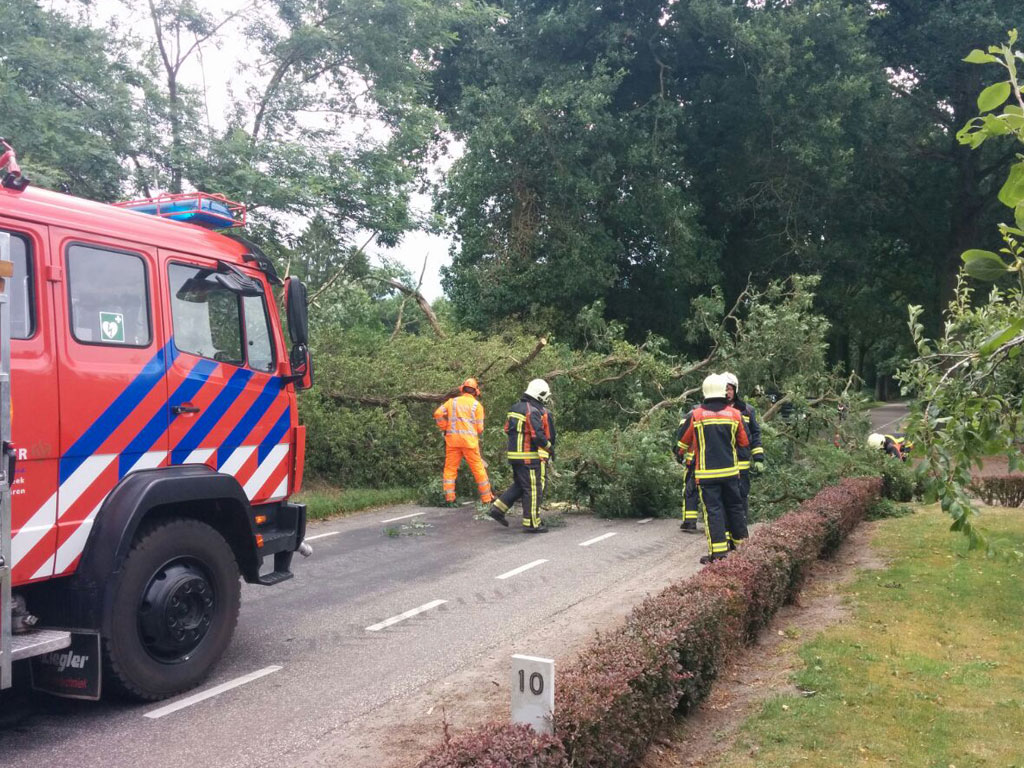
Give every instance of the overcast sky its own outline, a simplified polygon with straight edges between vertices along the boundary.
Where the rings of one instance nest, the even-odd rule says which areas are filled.
[[[230,103],[230,90],[243,94],[247,85],[240,72],[243,65],[252,61],[252,52],[235,26],[229,24],[218,37],[218,45],[203,45],[200,57],[192,57],[182,69],[179,79],[205,92],[209,119],[214,126],[221,123]],[[418,279],[426,257],[427,267],[421,290],[431,302],[443,294],[440,284],[440,268],[449,263],[450,239],[422,232],[408,233],[395,249],[387,249],[372,245],[366,249],[375,259],[384,256],[399,261]],[[143,2],[131,3],[129,7],[118,0],[94,0],[85,8],[91,23],[101,26],[112,20],[148,40],[154,39],[147,4]],[[213,5],[215,17],[220,18],[253,3],[249,0],[222,0]],[[74,0],[50,0],[43,4],[76,15],[81,14],[83,6]],[[430,197],[418,195],[413,200],[414,208],[421,213],[429,212]],[[368,232],[358,242],[365,241]]]

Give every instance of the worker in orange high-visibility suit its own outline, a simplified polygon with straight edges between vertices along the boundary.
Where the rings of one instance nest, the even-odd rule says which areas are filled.
[[[483,405],[479,402],[480,388],[476,378],[469,378],[462,385],[461,394],[448,400],[434,412],[434,419],[445,436],[446,448],[446,457],[443,473],[443,489],[447,506],[454,506],[456,498],[455,486],[458,470],[464,458],[467,462],[476,480],[481,503],[490,504],[493,498],[485,464],[480,454],[479,435],[483,432],[485,415]]]

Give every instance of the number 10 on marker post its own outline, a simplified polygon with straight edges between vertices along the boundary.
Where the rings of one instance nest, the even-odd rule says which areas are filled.
[[[511,718],[512,722],[530,725],[538,733],[551,734],[554,705],[554,660],[524,655],[513,655],[512,673]]]

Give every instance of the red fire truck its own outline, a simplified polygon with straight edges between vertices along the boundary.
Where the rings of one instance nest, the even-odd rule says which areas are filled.
[[[280,281],[270,260],[251,242],[210,229],[245,220],[242,208],[210,194],[182,195],[112,206],[32,188],[22,177],[10,147],[0,139],[0,356],[0,432],[4,453],[0,468],[0,689],[12,685],[12,662],[31,658],[24,671],[34,687],[78,698],[99,698],[104,687],[144,700],[158,700],[199,684],[226,649],[238,619],[241,577],[250,583],[272,585],[289,578],[294,551],[305,553],[305,507],[288,501],[302,484],[305,434],[297,419],[296,390],[311,386],[305,288],[296,278]],[[287,349],[274,296],[280,284],[291,345]]]

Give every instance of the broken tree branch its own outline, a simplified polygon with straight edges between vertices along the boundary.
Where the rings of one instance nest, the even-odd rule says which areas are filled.
[[[459,394],[459,390],[454,389],[444,393],[412,392],[389,396],[361,395],[355,395],[344,393],[330,393],[329,397],[336,403],[340,405],[351,404],[384,407],[388,407],[395,403],[410,402],[433,403],[441,403]]]
[[[700,387],[693,387],[686,390],[676,397],[664,399],[650,408],[640,421],[639,426],[646,425],[650,419],[657,411],[676,405],[680,405],[700,390]]]
[[[432,328],[438,338],[442,339],[446,338],[444,333],[439,324],[438,320],[429,303],[419,290],[413,289],[394,278],[371,275],[365,279],[377,281],[395,289],[407,296],[415,299],[419,307],[425,316]]]
[[[403,299],[399,309],[394,329],[389,340],[393,340],[401,330],[404,311],[409,297],[407,294]],[[416,293],[420,291],[426,270],[429,254],[425,256],[419,280],[416,287]]]

